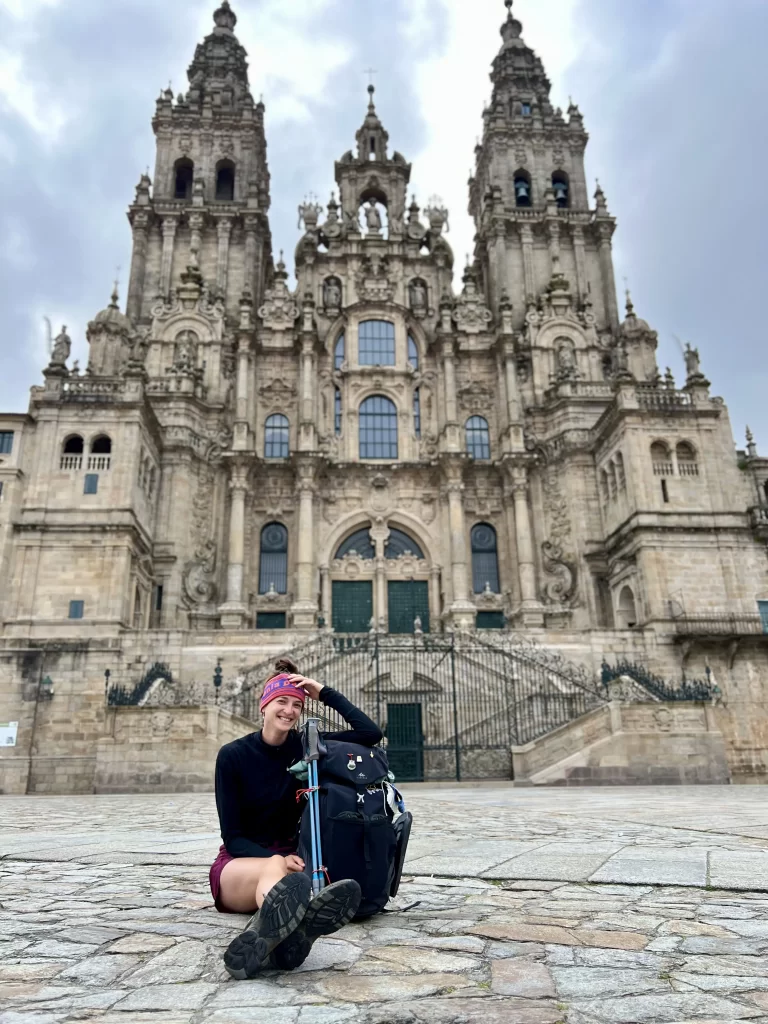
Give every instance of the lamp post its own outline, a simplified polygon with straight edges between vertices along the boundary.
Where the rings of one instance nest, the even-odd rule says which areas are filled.
[[[215,701],[218,705],[220,690],[223,681],[222,674],[222,663],[221,658],[219,658],[213,674],[213,683],[215,690]]]
[[[108,704],[109,700],[109,691],[111,671],[107,668],[104,672],[105,688],[105,704]]]

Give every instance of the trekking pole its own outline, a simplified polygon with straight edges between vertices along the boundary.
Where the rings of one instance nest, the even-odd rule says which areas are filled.
[[[317,895],[322,887],[321,881],[322,871],[322,851],[320,827],[318,782],[319,736],[317,719],[310,719],[307,723],[307,748],[304,758],[308,761],[309,803],[312,856],[313,861],[311,882],[313,896]]]

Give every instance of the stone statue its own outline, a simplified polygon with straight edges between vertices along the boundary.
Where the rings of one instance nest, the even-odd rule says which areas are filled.
[[[365,216],[369,234],[377,234],[381,231],[382,225],[382,221],[374,199],[370,199],[365,210]]]
[[[51,360],[51,364],[65,365],[71,351],[72,342],[67,333],[66,325],[63,325],[60,333],[53,342],[53,346]]]
[[[425,312],[427,308],[427,290],[422,280],[417,278],[410,283],[410,299],[411,309],[415,312]]]
[[[329,239],[337,238],[341,234],[342,226],[338,214],[338,205],[332,193],[328,207],[327,218],[321,229],[322,235]]]
[[[338,309],[341,304],[341,298],[342,296],[340,283],[337,277],[331,277],[326,280],[324,287],[324,304],[327,309]]]
[[[696,376],[700,374],[700,356],[697,348],[692,348],[690,343],[686,343],[686,348],[684,354],[686,372],[688,377]]]

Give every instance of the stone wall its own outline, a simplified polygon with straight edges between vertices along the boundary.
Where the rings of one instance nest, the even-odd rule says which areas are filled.
[[[624,705],[614,700],[609,706],[597,710],[526,746],[513,748],[514,780],[536,785],[672,784],[722,784],[730,782],[728,759],[716,709],[711,705],[653,702]]]
[[[213,790],[216,755],[222,745],[253,731],[253,724],[212,706],[202,707],[164,708],[118,707],[109,709],[106,716],[107,735],[97,741],[93,791],[97,793],[160,792],[207,792]]]

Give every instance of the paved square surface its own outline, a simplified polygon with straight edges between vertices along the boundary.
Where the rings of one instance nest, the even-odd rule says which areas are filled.
[[[535,790],[489,785],[478,787],[404,787],[416,824],[402,892],[389,911],[317,943],[307,964],[293,974],[265,973],[255,982],[233,982],[222,968],[221,953],[248,918],[215,912],[207,885],[207,870],[219,844],[213,794],[36,798],[0,797],[0,1024],[142,1024],[236,1024],[241,1021],[274,1024],[577,1024],[768,1021],[768,792],[763,787]]]

